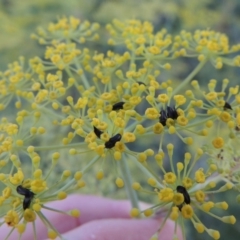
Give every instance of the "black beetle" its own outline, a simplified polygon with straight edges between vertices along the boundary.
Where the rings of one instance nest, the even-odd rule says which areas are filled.
[[[106,142],[105,143],[105,148],[111,149],[111,148],[115,146],[116,142],[120,141],[122,136],[120,135],[122,134],[117,133],[119,134],[117,134],[112,137]]]
[[[159,122],[164,126],[166,126],[166,122],[168,118],[175,119],[173,120],[177,119],[178,115],[177,110],[176,111],[175,107],[173,107],[167,106],[167,109],[165,110],[161,110],[160,113]]]
[[[112,110],[115,111],[122,109],[123,109],[123,104],[124,106],[125,102],[117,102],[119,103],[115,103],[112,107]]]
[[[97,137],[100,138],[100,136],[103,132],[94,126],[94,132]]]
[[[179,193],[183,194],[184,198],[184,202],[187,204],[190,204],[191,200],[190,201],[190,197],[185,187],[181,186],[177,186],[177,189],[176,189],[178,193]]]
[[[230,109],[231,111],[232,109],[231,105],[227,102],[225,102],[224,107],[223,106],[224,110]]]
[[[19,194],[24,196],[23,204],[23,208],[24,210],[28,208],[29,208],[29,207],[34,196],[34,193],[32,192],[28,189],[23,187],[24,186],[19,185],[16,190]]]

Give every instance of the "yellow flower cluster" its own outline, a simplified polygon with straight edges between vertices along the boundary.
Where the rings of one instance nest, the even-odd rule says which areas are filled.
[[[51,186],[47,184],[49,176],[55,167],[60,157],[59,153],[57,152],[52,155],[52,164],[48,172],[44,178],[42,171],[39,167],[40,163],[40,156],[34,151],[34,147],[30,146],[27,150],[31,159],[33,172],[29,178],[23,171],[20,159],[15,155],[11,155],[10,158],[16,168],[16,172],[7,174],[1,173],[0,176],[0,180],[5,186],[0,197],[0,205],[8,205],[12,210],[4,209],[3,215],[5,223],[9,226],[17,229],[20,235],[24,232],[28,223],[33,222],[38,218],[42,219],[43,223],[47,225],[56,236],[62,236],[60,234],[51,223],[46,223],[43,216],[42,209],[46,209],[56,211],[55,209],[46,208],[45,204],[51,201],[65,199],[67,195],[75,190],[80,188],[84,185],[81,179],[81,173],[77,172],[74,177],[71,178],[71,172],[68,170],[63,171],[61,178],[57,183]],[[80,216],[78,210],[66,212],[66,214],[76,217]],[[11,172],[15,172],[13,168]],[[62,191],[59,191],[60,187]]]
[[[81,22],[80,20],[74,17],[65,17],[58,19],[57,23],[50,23],[46,31],[44,28],[39,27],[37,30],[37,34],[32,34],[32,38],[38,40],[40,44],[48,44],[52,42],[50,41],[61,41],[64,39],[68,40],[72,40],[81,43],[85,43],[85,41],[98,40],[100,36],[94,32],[100,28],[98,27],[100,27],[98,23],[94,23],[92,24],[88,21]]]
[[[221,56],[233,53],[239,51],[240,45],[238,44],[231,46],[229,45],[229,41],[228,37],[224,34],[210,30],[198,30],[193,34],[189,32],[183,31],[181,33],[177,38],[178,43],[186,48],[189,52],[198,54],[198,60],[203,61],[210,60],[213,65],[218,69],[222,68],[223,64],[226,64],[234,66],[239,66],[237,59],[231,60],[228,58]]]
[[[216,183],[212,178],[217,169],[216,164],[211,164],[207,170],[200,168],[194,172],[192,177],[192,171],[193,167],[203,154],[203,150],[198,148],[195,155],[193,158],[189,152],[185,153],[185,158],[181,161],[176,163],[176,167],[173,167],[174,156],[173,152],[174,148],[172,144],[167,145],[169,159],[171,167],[171,171],[167,173],[162,164],[164,157],[164,153],[160,152],[155,155],[155,160],[160,167],[163,173],[163,180],[158,175],[153,178],[149,178],[147,182],[150,186],[154,187],[154,191],[152,193],[157,195],[159,203],[141,212],[147,217],[153,214],[154,211],[158,211],[162,209],[167,209],[166,219],[169,217],[177,223],[181,223],[182,219],[190,219],[197,232],[201,233],[205,231],[216,240],[220,237],[220,233],[216,230],[209,229],[200,221],[195,212],[197,210],[201,210],[207,214],[214,208],[219,208],[225,210],[229,207],[226,202],[219,202],[215,203],[207,200],[207,194],[212,193],[216,193],[226,191],[232,188],[234,184],[227,183],[218,189],[216,189]],[[226,223],[233,224],[237,221],[234,216],[227,216],[220,218],[211,212],[210,215]],[[138,192],[149,193],[137,181],[131,186]],[[218,235],[218,238],[214,238],[211,231],[214,231],[214,235]],[[163,228],[160,225],[159,231]]]
[[[234,224],[236,220],[234,216],[219,217],[212,212],[213,208],[228,209],[224,196],[220,202],[209,201],[208,194],[217,194],[222,197],[222,193],[231,189],[239,191],[240,160],[238,148],[240,137],[240,98],[239,87],[226,78],[219,87],[219,80],[211,79],[207,85],[204,79],[193,79],[208,61],[218,69],[222,68],[223,63],[234,66],[240,66],[239,55],[232,59],[224,56],[240,50],[239,44],[231,47],[227,36],[210,30],[197,30],[194,34],[183,31],[174,37],[164,29],[155,30],[151,22],[135,20],[120,21],[116,20],[105,26],[111,37],[108,41],[112,49],[104,52],[93,47],[90,42],[99,38],[97,31],[100,24],[82,21],[74,17],[64,17],[45,28],[39,28],[32,37],[45,46],[42,56],[30,59],[27,65],[22,57],[17,61],[9,65],[7,70],[0,73],[0,110],[3,115],[0,124],[0,181],[4,186],[0,200],[0,210],[3,210],[5,223],[23,233],[28,222],[33,222],[38,218],[43,219],[41,210],[52,200],[63,200],[70,194],[85,186],[85,182],[80,178],[94,175],[96,180],[103,180],[107,176],[113,175],[115,185],[119,188],[125,187],[133,207],[130,214],[134,217],[144,216],[148,217],[162,209],[166,210],[164,224],[169,217],[173,220],[184,230],[183,220],[190,219],[198,233],[206,232],[214,239],[220,238],[220,233],[205,226],[198,217],[198,210],[226,223]],[[197,58],[199,62],[186,78],[176,82],[175,61],[179,63],[182,58]],[[141,212],[138,208],[138,191],[149,194],[149,199],[158,204]],[[51,183],[58,162],[59,166],[56,172],[63,171],[59,181]],[[60,235],[52,225],[48,236],[53,239]],[[187,148],[189,152],[182,156],[181,148]],[[40,168],[42,164],[50,168],[47,172]],[[146,190],[145,182],[152,187],[152,191]],[[132,183],[130,175],[140,181]],[[51,167],[48,160],[52,153],[52,162]],[[70,215],[78,216],[78,212],[74,211]],[[72,168],[76,172],[73,178],[71,172]],[[28,159],[32,163],[29,169]],[[158,233],[164,226],[160,225]],[[7,204],[9,209],[2,208]]]

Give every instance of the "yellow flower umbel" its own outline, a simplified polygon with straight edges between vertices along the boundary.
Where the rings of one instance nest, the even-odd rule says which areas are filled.
[[[156,175],[152,178],[148,178],[148,184],[155,188],[154,189],[153,193],[157,194],[158,200],[157,204],[141,212],[146,215],[145,212],[152,211],[158,212],[161,208],[161,211],[166,211],[165,219],[160,226],[158,232],[161,231],[167,218],[174,220],[176,224],[180,224],[183,234],[185,233],[184,227],[182,219],[189,219],[197,231],[197,232],[201,233],[205,231],[214,239],[219,239],[220,235],[218,231],[207,228],[197,216],[197,211],[201,211],[213,217],[226,223],[234,224],[236,220],[234,216],[219,217],[210,211],[214,208],[219,208],[225,210],[229,207],[226,202],[218,202],[216,203],[208,201],[207,194],[214,194],[229,190],[233,187],[233,184],[227,183],[217,189],[213,190],[218,182],[217,178],[213,178],[213,174],[217,169],[216,165],[211,164],[207,170],[200,168],[194,171],[193,170],[194,166],[199,160],[203,153],[203,149],[197,149],[197,150],[193,159],[190,153],[186,153],[183,161],[177,163],[175,168],[173,162],[174,157],[173,152],[174,148],[172,144],[168,144],[167,147],[171,169],[168,173],[163,166],[163,161],[164,155],[162,151],[155,156],[156,161],[163,172],[163,179],[162,179]],[[149,193],[149,191],[143,189],[140,184],[136,182],[133,184],[133,188],[138,191],[141,192]],[[185,234],[183,238],[186,239]],[[176,235],[176,232],[172,233]]]
[[[214,79],[211,79],[208,84],[208,91],[206,92],[200,88],[198,80],[191,81],[191,84],[196,91],[196,97],[195,93],[190,90],[186,91],[186,94],[191,101],[190,104],[195,109],[196,119],[198,115],[202,116],[202,120],[195,123],[195,127],[197,125],[206,127],[202,131],[202,136],[211,135],[216,136],[211,138],[211,145],[216,149],[222,149],[228,142],[237,138],[238,134],[238,117],[240,99],[239,90],[239,86],[237,85],[233,87],[228,87],[229,83],[229,79],[223,79],[222,82],[221,90],[218,91],[216,90],[218,81]],[[204,102],[201,98],[205,98]]]
[[[35,228],[35,221],[38,217],[49,230],[55,233],[55,237],[51,234],[51,239],[55,239],[58,235],[61,239],[61,235],[55,228],[42,212],[42,209],[59,212],[65,214],[76,217],[79,217],[79,210],[75,210],[66,212],[45,206],[48,202],[56,200],[62,200],[66,198],[68,194],[80,188],[85,185],[79,183],[82,174],[76,173],[73,179],[69,170],[65,170],[58,182],[52,185],[48,185],[48,178],[56,165],[60,156],[58,152],[54,153],[52,156],[52,164],[48,172],[45,177],[42,175],[42,171],[39,167],[39,160],[36,164],[36,159],[37,153],[33,151],[33,147],[29,147],[28,151],[32,161],[33,172],[31,177],[27,178],[19,166],[17,170],[14,174],[0,174],[0,181],[7,187],[3,190],[1,198],[1,204],[8,205],[11,210],[2,213],[4,218],[4,222],[9,226],[17,229],[20,235],[24,232],[28,223],[33,223],[33,227]],[[37,239],[36,232],[34,229],[34,238]],[[11,228],[9,235],[13,230]],[[14,171],[13,167],[12,173]]]
[[[205,153],[209,156],[208,163],[210,164],[214,164],[217,168],[217,172],[223,176],[228,178],[231,182],[238,190],[238,184],[240,180],[239,176],[240,168],[239,170],[240,154],[239,150],[236,145],[235,147],[235,143],[233,140],[229,140],[227,144],[226,143],[223,147],[216,149],[218,148],[212,147],[210,144],[209,146],[205,145],[203,149]]]
[[[239,45],[230,46],[228,37],[224,34],[216,32],[212,30],[196,30],[194,34],[184,31],[181,32],[179,39],[179,44],[185,47],[188,51],[195,52],[198,57],[198,61],[205,61],[209,60],[217,69],[222,69],[223,63],[234,66],[239,66],[239,62],[234,59],[227,58],[225,55],[233,53],[239,51]]]
[[[64,40],[62,39],[70,40],[70,39],[75,41],[76,42],[81,43],[85,43],[85,41],[98,40],[99,38],[98,34],[94,32],[99,29],[99,24],[97,23],[92,23],[92,24],[88,21],[81,22],[81,20],[72,16],[68,18],[67,17],[59,18],[57,22],[53,24],[53,22],[49,24],[47,29],[46,29],[39,27],[36,34],[32,34],[32,39],[37,39],[40,44],[48,44],[52,42],[53,41]]]
[[[106,26],[111,38],[105,44],[112,45],[111,49],[97,48],[90,42],[100,37],[97,32],[99,24],[80,20],[74,17],[63,17],[43,28],[39,28],[32,37],[42,44],[44,49],[41,55],[26,61],[22,57],[8,66],[7,70],[0,73],[0,109],[2,117],[0,124],[0,181],[4,186],[0,199],[0,208],[4,222],[11,227],[11,231],[16,228],[20,234],[24,232],[28,222],[34,225],[39,217],[48,228],[48,238],[54,238],[60,235],[42,214],[42,209],[54,210],[45,206],[49,201],[65,199],[69,193],[77,193],[85,184],[80,177],[89,175],[89,183],[93,180],[92,174],[99,181],[107,177],[107,186],[112,174],[117,188],[125,188],[132,204],[131,216],[138,218],[141,214],[138,205],[138,198],[135,190],[153,194],[158,204],[142,212],[148,218],[160,208],[166,212],[166,218],[172,219],[178,224],[184,229],[183,222],[190,219],[199,234],[205,231],[216,240],[220,237],[219,231],[209,229],[198,219],[197,212],[199,210],[226,223],[234,224],[236,219],[232,216],[218,217],[212,212],[212,208],[227,209],[224,195],[222,202],[212,202],[210,195],[230,189],[239,190],[240,182],[239,166],[240,98],[238,85],[231,85],[234,80],[223,79],[221,87],[217,86],[217,80],[211,79],[204,90],[206,76],[202,77],[201,71],[208,60],[219,70],[224,65],[240,66],[240,55],[233,59],[225,58],[226,54],[234,53],[240,49],[239,44],[230,48],[227,36],[210,30],[198,31],[193,34],[182,31],[178,36],[173,36],[165,29],[155,30],[151,22],[134,19],[124,21],[116,20]],[[193,158],[189,152],[181,159],[181,147],[190,148],[190,145],[199,145],[210,157],[208,163],[201,157],[203,151],[199,148]],[[188,61],[181,62],[185,57],[200,61],[188,75]],[[147,182],[155,191],[144,190],[138,182],[132,184],[131,177],[138,178],[140,183]],[[60,152],[63,157],[56,172],[59,176],[55,178],[53,171],[60,156]],[[156,172],[151,162],[154,156],[162,172]],[[89,188],[91,192],[101,191],[100,184],[94,184]],[[170,142],[179,146],[179,152],[173,154],[173,146]],[[72,178],[70,169],[76,169],[76,174]],[[190,82],[196,91],[187,88]],[[169,158],[163,156],[167,148]],[[52,166],[48,160],[52,153]],[[201,77],[198,81],[193,79],[197,76]],[[158,231],[164,227],[164,220]],[[104,47],[104,37],[100,43]],[[33,164],[28,164],[29,156]],[[71,214],[77,216],[78,210]],[[183,146],[179,145],[179,138]]]

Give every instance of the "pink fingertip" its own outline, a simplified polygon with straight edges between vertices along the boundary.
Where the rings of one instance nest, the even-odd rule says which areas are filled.
[[[63,211],[69,211],[73,209],[78,209],[80,212],[80,218],[75,218],[70,216],[47,210],[43,209],[42,212],[46,217],[56,228],[60,233],[64,233],[73,229],[90,221],[95,220],[109,218],[129,218],[129,212],[131,208],[130,202],[126,200],[115,200],[104,198],[99,196],[87,195],[82,195],[72,194],[74,195],[69,195],[67,199],[60,201],[51,202],[46,206]],[[45,225],[37,218],[36,225],[38,239],[43,239],[47,237],[47,230]],[[27,224],[27,228],[23,235],[23,239],[33,239],[33,231],[32,224]],[[1,228],[1,235],[6,236],[11,229],[5,223]],[[17,239],[19,235],[15,229],[9,238],[9,240],[13,240]],[[142,203],[145,207],[149,205]]]

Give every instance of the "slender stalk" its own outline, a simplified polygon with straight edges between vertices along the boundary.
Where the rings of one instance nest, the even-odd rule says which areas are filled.
[[[130,199],[132,207],[135,208],[139,208],[138,199],[136,192],[132,188],[132,183],[131,174],[128,167],[126,159],[126,155],[124,154],[123,158],[119,161],[120,168],[124,182],[126,191],[129,199]]]
[[[207,61],[208,60],[203,60],[205,61],[201,61],[195,68],[181,83],[182,84],[180,84],[173,90],[172,95],[174,95],[180,91],[180,89],[181,89],[189,83],[192,79],[202,68]]]
[[[64,240],[64,239],[58,231],[51,223],[45,216],[46,215],[44,215],[40,212],[37,213],[42,222],[49,228],[57,233],[58,237],[62,240]]]
[[[84,147],[82,146],[86,147],[88,145],[84,142],[80,143],[73,143],[65,145],[57,145],[47,146],[43,146],[37,147],[39,146],[34,146],[34,150],[37,151],[51,150],[58,149],[70,148],[77,147]],[[27,148],[27,146],[22,146],[24,147],[16,147],[16,150],[21,149],[26,150]]]
[[[186,240],[186,233],[183,220],[183,217],[181,217],[180,224],[182,232],[182,236],[183,240]]]
[[[157,185],[160,188],[164,188],[164,187],[161,183],[161,181],[157,175],[152,171],[149,171],[150,168],[146,168],[142,163],[138,162],[138,160],[134,157],[131,156],[131,161],[135,161],[133,162],[138,166],[141,171],[149,177],[152,177],[157,179],[158,180]]]
[[[36,225],[34,220],[33,225],[33,229],[34,235],[33,233],[34,237],[34,240],[37,240]]]
[[[9,238],[12,233],[14,229],[15,228],[12,228],[4,240],[10,239]]]

